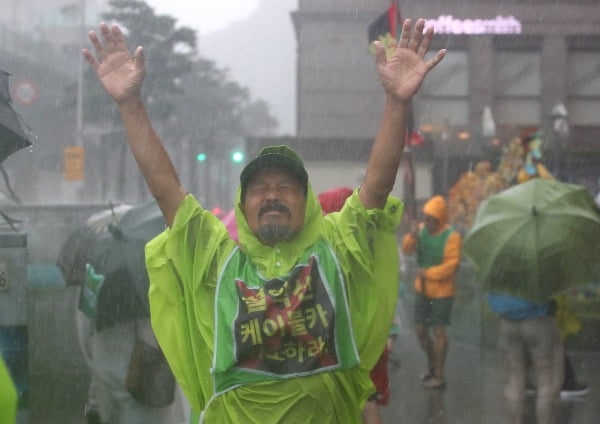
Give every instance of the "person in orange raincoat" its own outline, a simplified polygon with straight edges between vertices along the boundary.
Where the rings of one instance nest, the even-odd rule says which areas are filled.
[[[415,331],[420,345],[426,354],[428,362],[428,370],[422,377],[424,386],[437,390],[445,387],[444,368],[449,343],[446,328],[450,323],[450,315],[455,289],[455,277],[460,261],[462,239],[460,233],[448,225],[448,214],[446,202],[442,196],[434,196],[423,207],[425,219],[423,224],[413,223],[411,230],[403,239],[402,249],[405,254],[416,254],[418,269],[414,285],[416,293],[414,315]]]

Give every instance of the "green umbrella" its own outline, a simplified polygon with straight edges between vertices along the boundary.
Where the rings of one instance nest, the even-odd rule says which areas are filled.
[[[464,242],[463,251],[474,266],[479,280],[488,292],[511,295],[536,302],[548,300],[555,294],[569,287],[591,282],[600,259],[600,212],[591,195],[585,187],[537,178],[511,188],[486,199],[480,206],[473,226]]]

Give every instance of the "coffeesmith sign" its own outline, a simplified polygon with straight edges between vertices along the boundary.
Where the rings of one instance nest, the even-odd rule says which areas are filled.
[[[441,34],[520,34],[522,31],[522,23],[513,16],[497,16],[491,19],[459,19],[455,18],[451,15],[442,15],[435,19],[426,19],[426,28],[433,26],[436,33]]]

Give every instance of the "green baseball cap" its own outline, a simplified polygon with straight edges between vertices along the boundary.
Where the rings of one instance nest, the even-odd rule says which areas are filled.
[[[241,197],[243,201],[245,195],[247,184],[256,174],[260,170],[272,166],[280,166],[286,168],[294,174],[300,181],[304,187],[306,192],[308,184],[308,175],[305,169],[302,161],[299,155],[289,147],[284,145],[277,146],[268,146],[261,149],[256,157],[245,166],[240,175],[241,191]]]

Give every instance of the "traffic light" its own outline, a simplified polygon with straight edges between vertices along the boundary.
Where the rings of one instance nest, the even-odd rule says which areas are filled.
[[[206,160],[207,159],[207,155],[204,153],[199,153],[197,156],[197,160],[198,162],[202,162]]]
[[[240,163],[243,162],[244,158],[244,154],[241,151],[237,150],[233,152],[232,153],[231,158],[232,162],[236,163]]]

